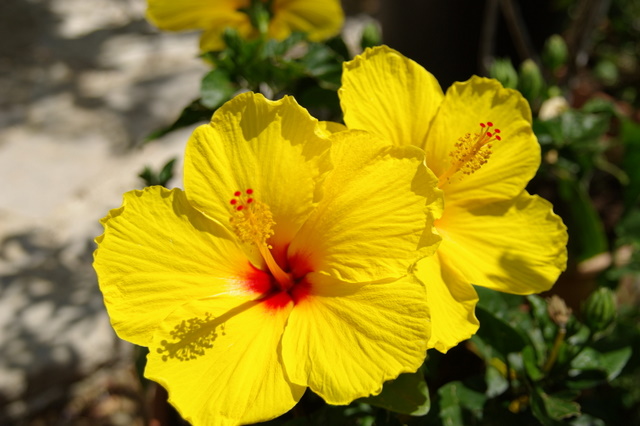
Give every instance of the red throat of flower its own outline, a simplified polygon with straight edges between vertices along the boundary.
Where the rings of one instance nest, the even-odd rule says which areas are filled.
[[[243,192],[237,190],[230,202],[230,222],[235,233],[242,242],[254,245],[259,251],[269,271],[270,278],[265,272],[257,270],[248,277],[249,285],[251,290],[262,294],[266,299],[268,306],[275,308],[286,305],[293,298],[294,302],[308,292],[308,285],[301,274],[295,272],[301,268],[295,258],[288,260],[293,272],[286,272],[275,259],[271,251],[273,247],[267,242],[274,234],[273,228],[275,224],[272,214],[268,205],[256,199],[252,189],[247,189]],[[306,273],[308,268],[304,268]]]
[[[500,129],[493,127],[493,122],[479,123],[480,128],[479,132],[474,134],[468,133],[458,139],[449,155],[451,159],[451,166],[439,178],[438,188],[441,188],[452,181],[450,180],[455,174],[470,175],[474,173],[487,163],[492,153],[492,144],[497,141],[501,141]]]

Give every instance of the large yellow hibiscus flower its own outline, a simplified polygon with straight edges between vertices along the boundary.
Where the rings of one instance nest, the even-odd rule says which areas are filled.
[[[528,294],[548,290],[566,266],[566,228],[547,201],[524,190],[540,165],[540,148],[531,126],[531,112],[527,101],[516,91],[504,88],[495,80],[474,76],[469,81],[453,84],[444,95],[435,78],[421,66],[386,46],[370,49],[344,65],[342,86],[339,93],[347,128],[367,130],[399,146],[414,145],[425,150],[427,166],[439,177],[438,187],[444,191],[444,213],[435,224],[443,240],[435,256],[419,261],[415,272],[426,285],[431,315],[432,332],[429,345],[443,352],[475,333],[479,324],[474,313],[477,295],[470,283],[509,293]]]
[[[344,22],[344,14],[339,0],[172,0],[148,0],[147,19],[160,29],[175,31],[199,29],[204,31],[200,40],[201,51],[214,51],[223,49],[222,34],[226,28],[235,28],[242,37],[249,39],[257,37],[259,33],[246,10],[250,7],[252,2],[263,3],[268,7],[271,17],[267,31],[268,37],[280,40],[285,39],[294,31],[306,32],[311,41],[320,41],[338,34]]]
[[[102,221],[105,233],[98,238],[94,264],[112,325],[121,338],[150,349],[145,375],[168,389],[170,402],[193,424],[232,424],[260,422],[278,416],[293,407],[308,387],[331,404],[346,404],[357,398],[380,392],[383,383],[403,372],[416,371],[423,362],[429,336],[429,312],[424,285],[409,272],[419,258],[433,254],[440,239],[435,233],[433,218],[441,213],[442,196],[435,177],[424,164],[424,153],[415,147],[395,147],[362,130],[330,134],[289,96],[275,102],[247,92],[220,107],[209,124],[197,128],[186,146],[184,190],[153,187],[125,194],[123,206],[110,212]]]

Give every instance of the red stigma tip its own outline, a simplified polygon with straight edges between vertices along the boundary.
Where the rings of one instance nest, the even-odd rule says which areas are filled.
[[[496,133],[500,133],[500,129],[495,129],[494,132]]]
[[[240,197],[241,193],[240,191],[236,191],[235,193],[234,191],[234,196],[238,197],[239,195]]]
[[[253,199],[252,198],[248,198],[246,202],[247,202],[247,204],[254,202],[253,201]]]
[[[235,209],[238,211],[239,211],[243,210],[244,206],[242,205],[239,206]]]
[[[480,125],[483,129],[485,126],[485,124],[484,123],[480,123]]]
[[[492,127],[493,125],[493,123],[491,122],[487,122],[487,126]]]
[[[237,204],[237,200],[236,199],[232,199],[230,202],[230,204],[234,205]]]
[[[246,193],[250,195],[251,193],[252,195],[253,191],[252,189],[248,189],[247,188]]]
[[[499,142],[501,139],[501,137],[497,135],[495,135],[495,140],[496,138]]]
[[[487,132],[486,134],[489,138],[490,136],[491,138],[492,134],[491,132]]]

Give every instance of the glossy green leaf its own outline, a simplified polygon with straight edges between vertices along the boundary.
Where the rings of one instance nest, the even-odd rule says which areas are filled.
[[[543,393],[542,396],[547,412],[551,418],[559,420],[579,415],[581,413],[579,404],[573,401],[563,399],[553,396],[548,395]]]
[[[219,69],[214,69],[207,74],[203,79],[201,85],[201,102],[203,106],[213,109],[217,108],[227,101],[233,96],[237,89],[235,85],[233,84],[229,75],[226,71]]]
[[[468,388],[459,380],[454,382],[450,382],[443,386],[437,391],[440,398],[440,411],[439,415],[443,425],[448,426],[462,426],[466,424],[463,412],[463,408],[469,411],[477,418],[482,418],[482,410],[487,398],[484,394],[475,391]]]

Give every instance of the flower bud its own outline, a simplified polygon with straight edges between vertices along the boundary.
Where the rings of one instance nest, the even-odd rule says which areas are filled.
[[[616,305],[613,292],[609,288],[603,287],[592,293],[583,306],[584,323],[594,332],[603,331],[614,321],[616,314]]]
[[[542,54],[542,58],[543,62],[551,71],[555,71],[559,68],[567,63],[568,57],[568,49],[565,40],[560,35],[554,34],[545,43]]]
[[[373,47],[382,44],[382,38],[380,30],[377,24],[373,22],[369,22],[364,26],[361,38],[361,47],[363,50],[368,47]]]
[[[510,59],[495,59],[490,67],[489,72],[490,77],[496,79],[501,82],[504,87],[514,89],[518,86],[518,75],[511,62]]]
[[[518,89],[531,104],[541,94],[544,86],[544,80],[539,68],[533,60],[527,59],[520,65],[519,76],[519,80]]]
[[[568,307],[563,299],[556,295],[554,295],[547,299],[547,307],[548,313],[553,322],[557,324],[561,329],[565,329],[568,322],[571,316],[572,310]]]

